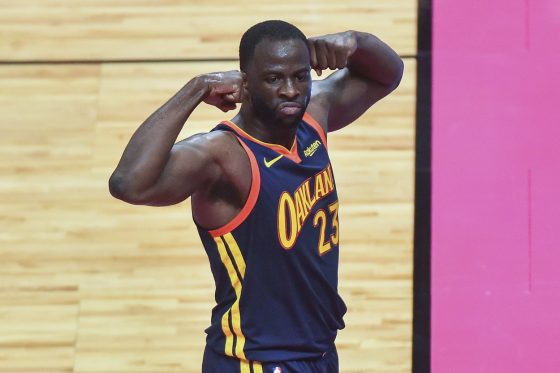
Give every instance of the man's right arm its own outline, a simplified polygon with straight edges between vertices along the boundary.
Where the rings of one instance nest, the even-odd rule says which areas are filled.
[[[219,150],[224,140],[223,136],[212,133],[194,136],[181,142],[174,144],[181,129],[194,109],[203,101],[226,111],[235,109],[235,103],[241,101],[241,74],[237,71],[208,74],[196,77],[188,83],[167,102],[146,119],[133,135],[125,149],[119,163],[109,181],[109,190],[114,197],[133,204],[160,205],[168,205],[181,202],[199,189],[220,177],[220,165],[213,150]]]

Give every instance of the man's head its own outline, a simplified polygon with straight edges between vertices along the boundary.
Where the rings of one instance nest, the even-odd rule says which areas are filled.
[[[269,20],[257,24],[248,29],[243,35],[240,42],[239,50],[240,70],[245,71],[249,62],[253,59],[255,48],[261,41],[265,40],[269,42],[293,40],[300,40],[307,45],[307,37],[295,26],[287,22],[279,20]]]
[[[309,101],[311,90],[310,63],[310,55],[306,37],[300,30],[287,22],[274,20],[260,23],[247,30],[241,39],[239,51],[240,55],[240,67],[244,77],[244,88],[248,103],[251,107],[251,113],[263,121],[286,125],[292,125],[300,121]]]

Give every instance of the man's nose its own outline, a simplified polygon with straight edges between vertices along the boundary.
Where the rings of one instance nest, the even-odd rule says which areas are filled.
[[[299,94],[299,91],[296,86],[294,81],[290,79],[287,79],[283,85],[281,87],[279,92],[281,96],[286,98],[288,99],[292,99],[296,98]]]

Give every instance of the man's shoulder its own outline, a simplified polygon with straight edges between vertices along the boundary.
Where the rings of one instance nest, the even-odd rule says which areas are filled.
[[[233,152],[242,150],[234,134],[229,131],[221,130],[215,130],[208,132],[195,134],[175,144],[174,149],[175,150],[180,152],[185,149],[192,148],[204,152],[209,156],[219,158],[226,157]]]
[[[327,134],[328,128],[329,116],[338,114],[332,111],[334,110],[333,103],[340,99],[341,87],[344,82],[348,77],[348,69],[342,69],[333,72],[323,79],[313,81],[310,103],[307,110],[316,120]]]
[[[328,111],[326,108],[326,103],[322,101],[322,97],[315,97],[311,99],[309,104],[306,110],[307,114],[316,122],[320,125],[326,135],[328,131],[328,125],[327,127],[328,119]]]

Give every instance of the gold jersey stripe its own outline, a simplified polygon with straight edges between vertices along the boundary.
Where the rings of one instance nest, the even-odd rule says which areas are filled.
[[[245,338],[241,328],[240,306],[239,304],[241,292],[241,283],[239,283],[239,289],[236,289],[236,294],[237,298],[231,308],[233,330],[237,338],[235,349],[236,356],[242,359],[245,359],[244,350]],[[233,257],[236,266],[243,280],[245,273],[246,265],[240,249],[235,239],[231,233],[226,233],[223,237]]]
[[[240,360],[240,369],[241,373],[250,373],[250,368],[252,364],[253,369],[253,373],[263,373],[263,371],[261,363],[255,361],[251,362],[246,360]]]
[[[241,288],[241,284],[238,278],[234,267],[226,251],[225,245],[220,237],[213,238],[216,242],[220,257],[222,262],[226,268],[231,282],[235,290],[237,297],[239,297],[240,292]],[[229,356],[234,356],[233,345],[233,332],[230,328],[229,323],[229,315],[230,311],[226,311],[222,317],[221,321],[222,329],[226,339],[225,348],[225,354]]]
[[[246,359],[244,352],[245,338],[241,330],[240,310],[239,305],[239,297],[233,304],[230,312],[232,313],[232,321],[234,332],[237,338],[237,341],[235,347],[235,353],[237,357],[242,359]]]
[[[226,338],[225,349],[225,351],[226,355],[230,356],[234,356],[233,347],[233,333],[230,328],[229,323],[229,311],[226,311],[222,317],[221,322],[223,332]]]
[[[214,239],[217,245],[221,260],[226,268],[233,288],[236,294],[236,300],[231,307],[222,317],[221,323],[223,332],[226,338],[225,349],[226,356],[235,356],[241,359],[246,359],[244,353],[245,338],[241,329],[241,321],[239,303],[242,287],[241,279],[239,278],[225,246],[224,239],[232,254],[236,266],[243,279],[245,272],[245,262],[235,239],[230,232],[222,237],[215,237]],[[233,332],[229,325],[229,315],[231,312]],[[234,351],[233,352],[234,333],[237,338]]]
[[[236,289],[237,298],[231,308],[232,318],[232,323],[235,335],[237,336],[237,341],[235,351],[237,357],[245,359],[245,356],[243,351],[245,343],[245,338],[241,328],[240,306],[239,305],[241,286],[238,293]],[[223,237],[233,257],[238,270],[242,278],[244,278],[246,266],[242,253],[235,239],[231,233],[226,233]]]
[[[254,362],[253,363],[253,369],[254,373],[263,373],[263,371],[261,363],[256,361]]]
[[[245,360],[240,360],[240,369],[241,373],[250,373],[250,362]]]
[[[235,263],[240,273],[242,278],[244,278],[245,274],[246,265],[240,249],[235,239],[231,233],[228,233],[223,236],[234,258]]]

